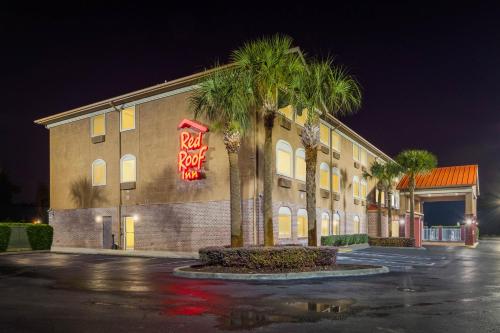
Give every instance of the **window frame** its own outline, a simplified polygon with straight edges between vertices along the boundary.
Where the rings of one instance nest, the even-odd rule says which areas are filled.
[[[367,178],[361,178],[360,183],[360,191],[359,189],[360,194],[360,198],[363,198],[361,199],[366,200],[368,196],[368,183],[366,179]],[[363,193],[363,188],[365,189],[364,194]]]
[[[126,154],[122,156],[120,160],[120,183],[126,183],[137,182],[137,159],[135,155],[130,154]],[[133,160],[134,162],[134,180],[132,181],[130,180],[124,181],[123,176],[123,161]]]
[[[353,233],[356,234],[361,234],[361,226],[360,219],[358,215],[354,215],[353,218]],[[356,224],[357,226],[357,233],[356,230]]]
[[[326,122],[320,121],[319,127],[319,134],[320,144],[329,147],[331,147],[331,132],[332,128]],[[325,126],[328,132],[328,143],[324,143],[321,139],[321,127],[322,125]]]
[[[137,118],[136,115],[136,111],[135,104],[134,106],[126,107],[120,110],[120,132],[124,132],[137,129],[136,128],[136,122]],[[134,124],[132,128],[123,129],[123,124],[122,119],[123,115],[123,111],[127,110],[128,109],[132,109],[134,112]]]
[[[368,165],[368,151],[360,145],[359,146],[359,161],[361,165],[366,166]],[[364,162],[363,160],[363,153],[365,157]]]
[[[353,175],[353,182],[353,197],[357,199],[361,198],[360,197],[360,182],[359,177],[355,175],[354,177]],[[357,184],[358,192],[357,194],[355,191],[355,184]]]
[[[276,174],[282,176],[290,178],[294,178],[294,151],[290,143],[282,139],[281,139],[276,143],[275,154],[276,154],[275,163]],[[290,174],[288,175],[285,174],[280,172],[278,166],[279,165],[278,160],[278,150],[280,150],[291,153],[290,154]],[[286,147],[290,149],[288,150],[280,149],[282,148],[280,147]]]
[[[278,239],[291,239],[292,237],[292,213],[290,208],[286,206],[281,206],[278,211]],[[286,237],[282,237],[280,234],[280,220],[281,216],[285,216],[285,215],[289,217],[290,221],[289,220],[290,225],[289,228],[290,232],[288,236]]]
[[[330,214],[326,212],[322,212],[321,215],[320,236],[327,236],[331,235],[330,224],[331,223]],[[323,234],[323,224],[325,215],[328,219],[327,225],[328,229],[328,233],[327,234]]]
[[[361,148],[359,144],[353,141],[352,144],[352,156],[354,161],[359,162],[360,162],[360,148]],[[354,146],[356,146],[358,151],[357,157],[354,157]]]
[[[294,178],[300,181],[305,182],[306,180],[305,158],[305,149],[303,148],[299,148],[295,150],[294,161]],[[297,169],[298,171],[297,164],[298,164],[297,161],[299,157],[303,158],[304,164],[304,175],[303,179],[298,177],[297,174]]]
[[[297,238],[307,238],[308,236],[308,219],[307,210],[302,208],[299,208],[297,212]],[[305,217],[306,228],[305,229],[305,235],[300,235],[299,232],[299,225],[298,220],[299,222],[299,217]]]
[[[331,181],[330,167],[326,162],[322,162],[320,163],[319,174],[319,181],[318,181],[320,189],[322,189],[330,191],[331,183],[330,185]],[[323,171],[326,171],[328,174],[327,185],[326,189],[321,183],[321,176]]]
[[[331,145],[332,149],[339,153],[341,152],[342,141],[342,137],[340,133],[333,129],[332,128],[330,135],[330,140],[331,142],[330,147]],[[334,147],[333,144],[333,135],[339,136],[338,137],[338,147]]]
[[[90,118],[90,134],[91,138],[97,137],[99,136],[106,135],[107,130],[106,117],[106,113],[103,113],[95,115],[91,117]],[[94,119],[101,116],[102,116],[104,120],[104,133],[102,134],[95,134],[94,131]]]
[[[340,214],[336,213],[335,212],[332,216],[332,234],[335,235],[340,235],[340,224],[341,226],[340,219]],[[338,234],[335,234],[335,223],[336,219],[338,222]],[[334,218],[337,217],[338,217],[338,219]]]
[[[340,169],[337,167],[332,167],[331,174],[331,189],[333,193],[338,193],[340,194],[342,189],[341,188],[341,178]],[[337,175],[338,177],[338,191],[335,191],[333,184],[334,175]]]
[[[92,178],[91,176],[92,181],[92,185],[93,187],[102,186],[106,186],[107,184],[107,167],[106,162],[102,159],[97,159],[92,162],[91,166]],[[99,165],[103,165],[104,167],[104,183],[100,184],[95,183],[95,179],[94,175],[95,171],[94,168]]]

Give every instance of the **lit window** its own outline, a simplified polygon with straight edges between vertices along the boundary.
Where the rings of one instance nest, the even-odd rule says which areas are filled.
[[[340,233],[340,215],[336,213],[333,216],[333,234],[335,235],[339,235]]]
[[[127,154],[128,155],[124,155],[121,159],[121,183],[131,182],[135,182],[136,180],[136,160],[135,156]]]
[[[281,114],[282,114],[287,118],[291,120],[293,120],[293,116],[294,110],[292,106],[290,105],[287,106],[278,110]]]
[[[328,146],[330,145],[330,129],[325,124],[321,123],[320,124],[320,142],[325,145]]]
[[[353,145],[353,158],[355,161],[359,161],[359,146],[355,143],[351,144]]]
[[[330,233],[329,225],[330,223],[329,214],[327,213],[323,213],[321,217],[321,236],[328,236]]]
[[[303,126],[304,126],[307,118],[307,109],[303,109],[301,115],[298,115],[298,113],[295,114],[295,121],[298,125]]]
[[[333,130],[331,134],[332,136],[332,148],[338,152],[340,152],[341,148],[341,139],[340,134],[334,131]]]
[[[93,137],[98,136],[105,135],[105,114],[100,114],[102,115],[98,115],[91,118],[91,136]]]
[[[361,197],[362,199],[366,199],[367,195],[367,181],[363,178],[361,181],[360,185],[361,191]]]
[[[92,185],[95,186],[101,186],[106,185],[106,164],[104,160],[100,159],[96,160],[92,163]]]
[[[333,168],[332,171],[332,191],[336,193],[340,193],[340,172],[338,168]]]
[[[376,192],[376,199],[375,199],[378,204],[379,202],[378,200],[379,196],[379,192],[380,192],[381,200],[380,198],[380,204],[381,202],[383,206],[385,203],[385,192],[383,191],[381,191],[381,193],[377,187]]]
[[[302,181],[306,181],[306,168],[305,157],[305,153],[304,149],[300,148],[296,150],[295,157],[295,178]]]
[[[292,157],[293,153],[292,148],[288,142],[281,140],[279,140],[276,146],[276,170],[277,174],[283,175],[288,177],[292,177]]]
[[[330,182],[330,172],[329,174],[330,169],[328,165],[328,164],[323,162],[323,163],[320,164],[320,177],[319,184],[321,189],[330,190],[329,186]]]
[[[395,196],[393,192],[393,195],[391,197],[391,207],[395,207],[396,206],[395,201]]]
[[[356,199],[357,198],[360,196],[360,187],[359,178],[356,176],[354,176],[353,179],[353,195]]]
[[[135,129],[135,107],[131,107],[129,108],[123,109],[120,114],[121,116],[121,122],[120,127],[121,131],[132,130],[130,129]]]
[[[362,165],[366,166],[367,164],[367,151],[365,149],[361,148],[360,149],[360,161]]]
[[[353,219],[353,233],[355,234],[359,234],[360,232],[360,220],[358,216],[356,214]]]
[[[299,209],[297,215],[297,237],[308,237],[308,224],[307,211],[304,209]]]
[[[279,238],[291,238],[291,210],[287,207],[280,207],[279,210],[279,215],[278,219],[279,221],[278,230],[279,234]]]

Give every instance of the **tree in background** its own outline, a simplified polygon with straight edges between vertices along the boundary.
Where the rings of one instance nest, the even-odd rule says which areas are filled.
[[[251,123],[250,110],[253,106],[254,101],[251,86],[251,79],[247,71],[233,68],[216,68],[200,81],[190,100],[191,106],[194,110],[195,118],[202,116],[213,124],[212,129],[222,133],[229,160],[230,198],[231,242],[231,247],[238,247],[243,246],[241,188],[239,160],[239,154],[242,141]]]
[[[269,246],[274,246],[272,198],[273,182],[273,157],[272,134],[275,119],[278,109],[282,106],[280,102],[284,100],[290,89],[292,77],[303,65],[299,53],[292,50],[292,39],[286,36],[276,35],[269,38],[263,38],[247,43],[232,53],[232,59],[238,69],[249,72],[252,79],[252,89],[257,109],[261,114],[264,121],[265,140],[264,145],[264,171],[264,245]]]
[[[410,196],[410,219],[411,223],[410,232],[410,238],[414,238],[415,231],[414,230],[414,193],[416,185],[416,176],[428,173],[437,166],[437,160],[436,156],[429,152],[424,150],[406,150],[397,155],[396,160],[401,167],[402,172],[408,176],[409,181],[408,185]]]

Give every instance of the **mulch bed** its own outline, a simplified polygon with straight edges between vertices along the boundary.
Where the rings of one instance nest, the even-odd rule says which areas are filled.
[[[180,269],[183,271],[199,272],[222,273],[250,274],[261,274],[284,273],[316,272],[317,271],[328,271],[351,270],[362,269],[377,268],[381,266],[367,265],[341,264],[329,266],[304,267],[299,269],[272,269],[268,268],[264,269],[251,269],[244,267],[236,267],[214,266],[197,265],[184,268]]]

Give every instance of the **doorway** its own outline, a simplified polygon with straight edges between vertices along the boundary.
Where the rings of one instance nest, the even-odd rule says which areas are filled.
[[[134,218],[130,216],[126,216],[128,217],[124,217],[124,228],[125,234],[124,232],[125,238],[125,243],[124,241],[125,246],[125,250],[134,250],[135,240],[135,233]]]
[[[102,248],[105,249],[111,249],[113,245],[112,232],[112,220],[111,216],[104,216],[102,219],[102,229],[103,227],[102,234]]]

